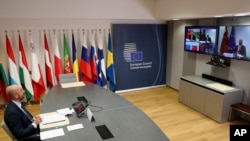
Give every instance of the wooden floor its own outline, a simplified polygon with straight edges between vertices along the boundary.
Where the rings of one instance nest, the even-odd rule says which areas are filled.
[[[178,91],[167,87],[161,87],[159,88],[154,88],[150,89],[131,92],[121,93],[120,95],[131,102],[135,105],[150,117],[162,130],[171,141],[229,141],[229,124],[243,124],[246,122],[242,120],[237,120],[233,122],[227,122],[222,124],[218,123],[203,115],[182,104],[178,102]],[[33,104],[26,108],[33,114],[38,114],[40,110],[40,104]],[[10,139],[6,133],[0,127],[0,141],[10,141]],[[4,109],[0,109],[0,120],[2,120],[3,116]]]

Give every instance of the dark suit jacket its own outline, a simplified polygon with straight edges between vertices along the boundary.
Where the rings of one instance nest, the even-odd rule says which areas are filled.
[[[5,110],[4,117],[4,119],[10,130],[18,140],[19,139],[25,138],[32,135],[37,134],[41,131],[39,131],[39,126],[38,128],[34,128],[34,127],[32,124],[31,118],[30,120],[24,113],[14,102],[10,101],[7,106]],[[35,137],[37,138],[29,139],[29,141],[31,141],[40,140],[40,136],[39,138]]]
[[[196,41],[196,36],[194,35],[190,35],[189,38],[191,41]]]
[[[245,58],[246,56],[246,47],[243,45],[241,46],[239,51],[238,50],[239,46],[240,45],[236,46],[236,51],[238,51],[237,53],[238,53],[244,56]]]

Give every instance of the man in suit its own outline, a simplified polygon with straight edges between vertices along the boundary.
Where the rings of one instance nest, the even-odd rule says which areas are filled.
[[[236,54],[242,55],[242,57],[246,57],[246,48],[244,44],[243,46],[243,40],[241,39],[239,39],[239,43],[236,47]]]
[[[189,37],[190,42],[191,41],[196,41],[196,37],[193,32],[192,29]]]
[[[33,117],[22,105],[21,101],[25,98],[24,93],[25,95],[25,92],[21,86],[15,85],[11,85],[6,88],[6,92],[7,94],[10,99],[10,101],[7,105],[4,115],[4,119],[6,123],[10,130],[17,139],[25,139],[25,141],[40,141],[40,139],[39,132],[40,134],[39,124],[41,121],[41,116],[37,115]]]

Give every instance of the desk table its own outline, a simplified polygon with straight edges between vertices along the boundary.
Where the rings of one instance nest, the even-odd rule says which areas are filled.
[[[84,86],[68,88],[62,88],[60,85],[54,86],[46,96],[42,104],[40,113],[54,112],[59,109],[71,107],[72,103],[76,102],[78,96],[84,96],[89,102],[89,108],[92,112],[95,119],[94,123],[88,120],[87,116],[77,117],[75,113],[69,116],[70,125],[79,124],[79,123],[83,124],[84,128],[72,131],[68,131],[66,127],[62,127],[66,136],[61,136],[49,139],[46,141],[78,141],[82,140],[87,141],[101,141],[103,140],[98,133],[95,127],[101,125],[106,125],[111,132],[115,138],[105,139],[108,141],[167,141],[169,140],[166,136],[156,124],[145,114],[131,103],[120,96],[119,95],[93,84],[88,83]],[[48,129],[42,129],[42,131],[53,129],[52,127]],[[100,108],[94,106],[97,106],[104,108],[100,112]]]

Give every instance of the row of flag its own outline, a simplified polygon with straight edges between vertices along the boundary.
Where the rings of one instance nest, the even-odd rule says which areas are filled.
[[[108,34],[107,51],[106,63],[105,61],[102,38],[99,38],[97,48],[96,48],[95,37],[93,33],[91,40],[90,46],[88,49],[87,42],[87,34],[83,34],[82,38],[81,47],[81,55],[78,59],[77,52],[77,47],[75,41],[75,37],[72,31],[72,54],[70,58],[68,43],[67,43],[67,36],[63,32],[63,61],[61,58],[59,51],[59,47],[57,39],[56,34],[54,34],[54,42],[53,46],[54,52],[54,67],[52,64],[50,53],[50,48],[45,31],[43,39],[44,37],[45,66],[46,82],[47,86],[45,86],[42,75],[40,66],[36,52],[36,48],[34,45],[31,32],[29,32],[30,39],[29,43],[31,64],[31,70],[29,70],[28,64],[21,37],[18,31],[19,63],[19,68],[18,70],[16,59],[12,49],[12,45],[10,41],[6,31],[6,49],[8,57],[8,75],[6,75],[5,70],[1,62],[0,63],[0,94],[6,102],[10,100],[8,98],[6,95],[5,89],[8,85],[12,85],[14,84],[22,86],[25,90],[26,98],[27,102],[31,100],[38,101],[41,95],[45,92],[47,88],[50,88],[59,83],[59,74],[68,73],[75,73],[78,81],[91,82],[100,86],[104,86],[108,85],[109,90],[115,91],[115,76],[111,35],[110,31]]]

